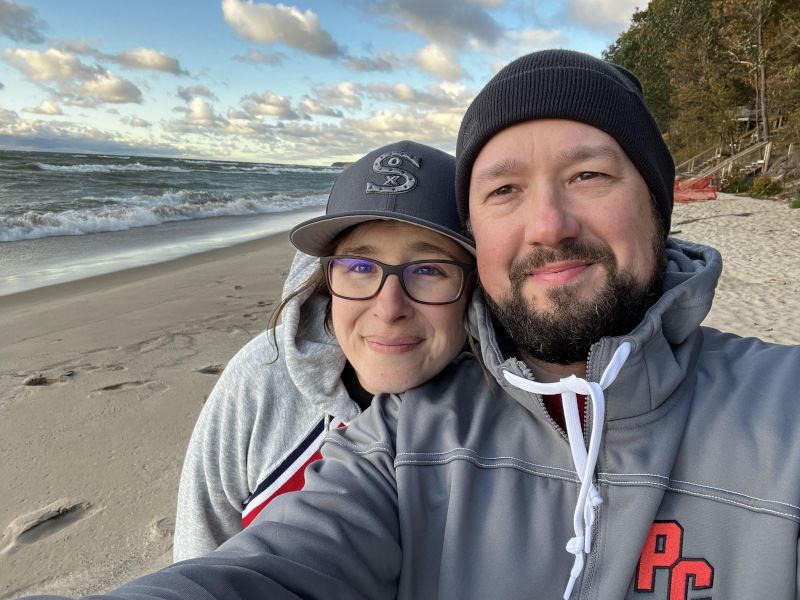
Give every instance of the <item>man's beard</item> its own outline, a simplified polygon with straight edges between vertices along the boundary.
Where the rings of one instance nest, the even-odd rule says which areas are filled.
[[[630,333],[661,294],[664,265],[664,250],[663,237],[659,236],[653,243],[654,256],[653,271],[646,281],[639,283],[631,273],[620,272],[615,256],[607,245],[580,240],[567,240],[556,249],[546,248],[537,249],[524,258],[513,261],[510,269],[511,291],[495,302],[484,289],[484,295],[494,316],[500,321],[516,347],[531,357],[549,363],[565,365],[587,360],[591,345],[605,336],[617,336]],[[554,287],[546,292],[551,304],[550,310],[536,309],[525,297],[522,289],[526,276],[533,270],[549,263],[576,260],[598,263],[606,268],[607,282],[591,299],[583,301],[577,299],[578,289],[569,285]]]

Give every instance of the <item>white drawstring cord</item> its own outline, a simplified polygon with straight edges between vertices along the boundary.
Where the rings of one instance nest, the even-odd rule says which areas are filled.
[[[602,497],[592,482],[600,447],[605,417],[605,402],[603,390],[612,384],[630,354],[631,346],[630,342],[623,342],[615,353],[598,383],[588,381],[573,375],[552,383],[542,383],[531,381],[504,370],[503,375],[510,384],[529,392],[546,395],[561,394],[568,439],[574,465],[581,485],[573,516],[574,536],[568,541],[566,548],[575,558],[563,599],[568,600],[577,579],[584,567],[585,557],[591,550],[592,532],[595,516],[595,507],[602,503]],[[591,398],[593,419],[588,452],[584,444],[580,417],[577,405],[577,393]]]

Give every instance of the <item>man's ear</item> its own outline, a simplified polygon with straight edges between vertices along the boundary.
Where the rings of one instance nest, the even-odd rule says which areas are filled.
[[[473,238],[473,233],[470,219],[468,217],[465,223],[465,232],[468,237]]]

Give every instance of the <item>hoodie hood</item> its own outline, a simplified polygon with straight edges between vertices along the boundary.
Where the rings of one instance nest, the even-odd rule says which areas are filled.
[[[326,414],[338,416],[346,421],[355,417],[359,412],[357,405],[350,398],[341,379],[341,375],[346,363],[346,359],[334,336],[325,330],[324,323],[328,299],[325,294],[305,290],[287,303],[281,315],[281,323],[276,332],[291,380],[300,392]],[[297,251],[285,282],[282,297],[285,298],[305,283],[321,266],[318,258]]]

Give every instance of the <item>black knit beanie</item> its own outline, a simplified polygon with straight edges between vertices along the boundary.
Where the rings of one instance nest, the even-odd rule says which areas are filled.
[[[651,191],[664,227],[665,235],[669,233],[673,202],[674,162],[655,121],[644,102],[641,84],[633,74],[621,67],[585,54],[568,50],[543,50],[518,58],[498,72],[478,94],[466,112],[459,131],[456,150],[456,195],[460,219],[464,225],[468,216],[469,183],[473,164],[482,147],[498,132],[516,123],[539,119],[564,119],[582,122],[604,131],[616,140],[640,173]]]

